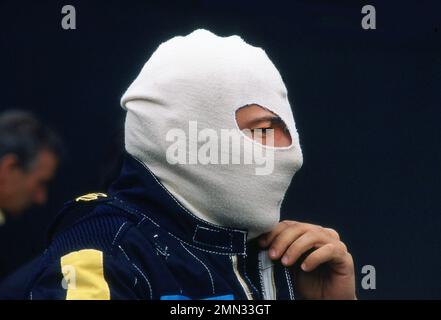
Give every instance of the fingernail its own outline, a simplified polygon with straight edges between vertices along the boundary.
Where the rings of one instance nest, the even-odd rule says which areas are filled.
[[[289,260],[289,257],[285,255],[285,257],[284,255],[281,261],[282,263],[283,264],[285,265],[288,264]]]
[[[276,257],[276,250],[274,249],[270,249],[269,253],[270,257],[274,257],[272,258]]]
[[[303,271],[307,271],[307,267],[305,263],[304,262],[301,266],[301,267]]]

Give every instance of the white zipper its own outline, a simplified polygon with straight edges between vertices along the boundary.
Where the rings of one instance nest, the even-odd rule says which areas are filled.
[[[232,266],[233,264],[233,270],[237,278],[245,293],[248,300],[253,300],[253,297],[250,289],[243,278],[239,272],[238,267],[238,260],[237,255],[233,255],[232,257],[231,255]]]
[[[263,300],[276,300],[276,290],[274,278],[274,265],[268,255],[268,250],[264,250],[259,252],[258,258],[259,260],[259,269],[263,294]]]

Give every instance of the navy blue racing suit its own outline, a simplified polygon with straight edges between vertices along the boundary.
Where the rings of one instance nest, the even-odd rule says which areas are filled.
[[[185,209],[141,162],[126,154],[121,173],[106,193],[95,193],[86,195],[68,202],[57,217],[49,232],[51,242],[43,255],[33,262],[32,268],[27,268],[26,281],[18,291],[10,290],[8,298],[27,299],[146,299],[164,300],[213,299],[223,300],[241,299],[294,299],[293,273],[278,262],[272,262],[268,259],[267,252],[260,249],[256,240],[247,241],[247,231],[214,225],[200,219]]]

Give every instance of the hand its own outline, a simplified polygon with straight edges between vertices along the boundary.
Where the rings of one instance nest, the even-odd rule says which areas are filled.
[[[306,299],[356,299],[355,286],[354,263],[351,255],[335,230],[315,225],[286,220],[281,222],[271,231],[261,236],[259,242],[262,247],[269,248],[269,255],[272,260],[281,259],[281,263],[289,268],[294,272],[296,289],[301,296]]]

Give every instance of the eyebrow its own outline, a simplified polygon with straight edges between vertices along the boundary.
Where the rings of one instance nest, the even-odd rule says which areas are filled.
[[[283,121],[279,116],[275,115],[266,115],[254,119],[249,122],[248,121],[248,126],[252,126],[251,125],[266,121],[275,122],[283,122]]]

